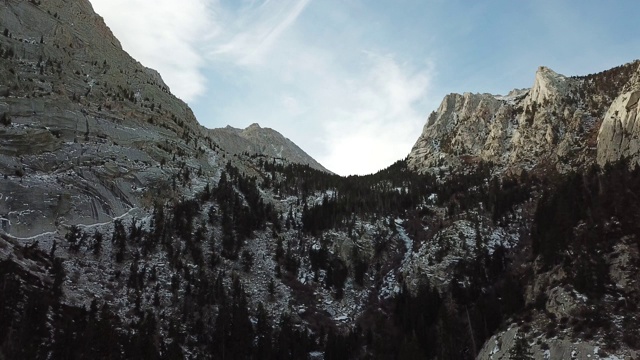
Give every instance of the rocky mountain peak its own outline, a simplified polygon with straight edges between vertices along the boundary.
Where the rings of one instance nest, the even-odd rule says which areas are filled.
[[[201,173],[215,176],[218,172],[218,159],[248,151],[252,154],[269,151],[289,162],[300,162],[322,167],[289,141],[272,134],[272,142],[262,141],[259,147],[245,136],[241,147],[233,148],[234,141],[220,141],[199,124],[188,105],[172,95],[158,72],[145,67],[126,53],[103,20],[86,0],[69,1],[53,0],[49,1],[7,1],[0,3],[0,22],[4,31],[0,38],[0,114],[4,126],[0,126],[0,171],[4,176],[3,195],[12,194],[12,200],[0,202],[0,217],[6,218],[8,231],[17,236],[31,236],[39,232],[63,230],[69,224],[103,222],[147,204],[149,195],[174,183],[179,174]],[[248,129],[264,131],[257,124]],[[75,196],[81,193],[92,196]]]
[[[545,66],[540,66],[536,72],[534,85],[532,87],[530,93],[530,102],[542,103],[545,101],[551,101],[557,97],[566,95],[570,87],[571,83],[570,79],[560,74]]]
[[[566,77],[544,66],[538,67],[533,85],[530,89],[513,90],[506,96],[496,96],[485,94],[450,94],[446,96],[437,111],[433,112],[408,157],[409,166],[420,171],[431,171],[439,169],[459,169],[470,162],[486,161],[498,164],[501,169],[513,167],[522,168],[531,168],[543,162],[568,170],[575,166],[594,163],[597,147],[599,163],[618,159],[622,156],[636,156],[640,151],[640,145],[636,146],[633,134],[637,134],[635,108],[636,91],[640,89],[637,63],[630,63],[607,71],[582,77]],[[621,131],[623,127],[627,129],[628,135]],[[606,113],[613,101],[614,107]]]
[[[278,137],[279,133],[271,128],[262,128],[258,123],[254,123],[244,129],[240,130],[240,132],[244,138],[259,138],[271,135]]]
[[[218,144],[224,149],[232,154],[246,154],[263,156],[270,159],[292,163],[304,164],[321,171],[330,172],[290,140],[275,130],[261,127],[258,123],[253,123],[244,129],[240,129],[229,126],[222,128],[208,130],[208,135]]]

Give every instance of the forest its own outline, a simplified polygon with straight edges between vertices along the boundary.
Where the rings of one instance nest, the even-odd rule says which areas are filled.
[[[640,170],[623,161],[602,169],[595,166],[566,174],[538,175],[526,172],[502,179],[492,174],[492,164],[479,164],[474,170],[440,180],[435,175],[420,175],[408,170],[403,160],[372,176],[341,177],[320,172],[303,165],[284,165],[253,158],[262,177],[248,177],[228,162],[217,184],[209,185],[193,198],[155,205],[148,229],[135,219],[128,226],[116,220],[111,234],[89,233],[76,226],[65,236],[69,252],[93,257],[110,256],[115,264],[130,264],[112,276],[122,278],[133,301],[133,312],[124,317],[98,297],[86,308],[69,306],[60,301],[64,295],[63,284],[69,275],[54,248],[47,254],[33,246],[23,246],[19,255],[46,267],[52,282],[44,282],[7,259],[0,265],[0,353],[6,358],[112,358],[178,359],[186,357],[224,359],[301,359],[315,352],[329,359],[473,359],[488,338],[511,320],[526,325],[534,312],[544,312],[544,297],[526,304],[524,291],[538,273],[560,266],[569,274],[565,284],[588,296],[597,310],[607,295],[620,296],[620,290],[612,286],[604,259],[621,240],[639,241],[638,196],[640,192]],[[453,219],[481,217],[499,227],[517,220],[513,209],[531,200],[535,205],[525,222],[529,233],[516,248],[497,247],[490,253],[483,237],[478,234],[472,256],[458,262],[447,287],[424,285],[414,292],[405,287],[390,299],[372,301],[352,327],[339,327],[326,322],[304,327],[291,313],[274,320],[262,303],[253,309],[241,280],[242,272],[251,273],[254,255],[245,248],[256,232],[270,233],[276,246],[271,256],[277,264],[273,275],[294,286],[298,268],[306,256],[314,271],[326,271],[325,286],[334,290],[338,300],[348,279],[362,287],[364,274],[372,272],[375,265],[362,260],[345,262],[323,247],[297,251],[283,235],[290,229],[305,237],[320,238],[326,231],[353,229],[355,221],[400,218],[417,246],[432,239],[423,224],[441,227]],[[596,310],[568,324],[578,331],[610,330],[613,319]],[[280,196],[295,196],[302,210],[298,217],[263,200],[264,190]],[[636,318],[625,318],[623,342],[635,348],[640,347],[640,324]],[[165,255],[172,274],[170,283],[161,283],[151,257]],[[638,299],[628,298],[621,310],[635,312]],[[240,272],[221,266],[225,261],[239,264]],[[112,254],[103,251],[108,241],[114,249]],[[445,209],[445,217],[438,217],[435,208]],[[160,300],[166,291],[170,305]],[[525,350],[513,358],[528,358]],[[396,221],[387,221],[390,232]],[[539,258],[543,266],[531,266]]]

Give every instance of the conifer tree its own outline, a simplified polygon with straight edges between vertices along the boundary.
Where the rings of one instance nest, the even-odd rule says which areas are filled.
[[[514,342],[514,346],[510,349],[509,354],[511,360],[532,360],[534,359],[530,351],[530,347],[525,337],[519,332],[515,335]]]

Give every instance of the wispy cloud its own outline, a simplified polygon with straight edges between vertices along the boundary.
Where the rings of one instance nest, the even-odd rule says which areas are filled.
[[[258,120],[262,125],[274,128],[290,138],[329,169],[342,175],[372,173],[406,156],[418,137],[429,111],[435,104],[429,103],[434,64],[427,60],[416,64],[400,60],[391,55],[368,51],[359,51],[357,55],[349,54],[358,60],[353,64],[345,64],[343,60],[327,55],[328,49],[311,47],[295,42],[290,42],[278,47],[279,52],[273,55],[259,67],[264,71],[253,72],[243,96],[244,100],[225,104],[218,117],[224,119],[234,119],[236,127],[242,127]]]
[[[96,12],[102,15],[127,52],[146,66],[158,70],[174,94],[189,102],[206,91],[206,79],[202,72],[205,63],[200,47],[220,30],[212,20],[211,9],[207,0],[185,0],[178,3],[171,0],[156,0],[152,2],[145,0],[90,0]]]
[[[213,59],[228,59],[239,65],[254,65],[261,64],[273,45],[288,28],[292,25],[311,0],[293,0],[271,1],[267,0],[259,3],[252,1],[234,12],[219,5],[216,10],[218,23],[223,24],[224,32],[220,33],[213,42],[209,55]]]

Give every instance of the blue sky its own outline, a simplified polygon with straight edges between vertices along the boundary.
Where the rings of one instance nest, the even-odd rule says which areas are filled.
[[[531,87],[537,66],[545,65],[564,75],[582,75],[607,69],[640,58],[640,2],[634,0],[608,1],[498,1],[424,0],[183,0],[178,3],[172,0],[91,0],[96,11],[102,15],[127,52],[147,66],[158,70],[173,92],[192,107],[200,123],[209,128],[231,126],[243,128],[255,122],[279,131],[332,171],[343,175],[372,173],[406,156],[417,139],[427,118],[448,92],[480,92],[505,94],[514,88]]]

